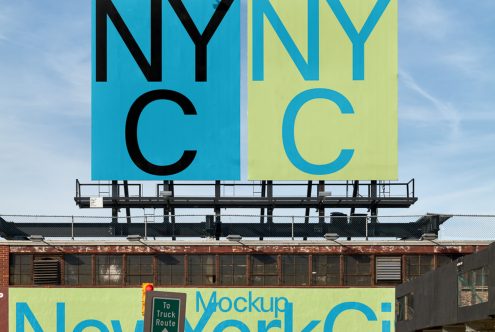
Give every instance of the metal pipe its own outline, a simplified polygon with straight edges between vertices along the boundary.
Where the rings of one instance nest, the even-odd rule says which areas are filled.
[[[147,222],[148,218],[145,214],[144,219],[145,226],[144,233],[144,240],[147,240]]]
[[[294,216],[292,216],[291,232],[292,237],[292,241],[294,241]]]
[[[368,225],[369,219],[368,221],[369,217],[367,216],[366,215],[365,229],[366,241],[368,241]]]

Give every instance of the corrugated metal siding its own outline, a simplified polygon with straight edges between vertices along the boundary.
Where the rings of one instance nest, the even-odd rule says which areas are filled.
[[[39,285],[60,284],[60,265],[58,260],[50,259],[42,259],[38,260],[33,260],[33,281],[35,285]]]
[[[377,256],[376,259],[376,281],[401,281],[401,257],[395,256],[391,257]]]

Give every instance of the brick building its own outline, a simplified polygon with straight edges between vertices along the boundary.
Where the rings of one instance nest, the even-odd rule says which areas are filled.
[[[18,292],[38,292],[41,288],[50,292],[39,296],[49,296],[59,288],[66,294],[71,294],[71,289],[80,289],[85,293],[99,289],[106,294],[110,288],[123,293],[126,289],[140,291],[141,282],[153,282],[155,287],[169,290],[180,289],[213,289],[229,291],[236,290],[268,289],[283,293],[283,289],[339,289],[345,292],[361,289],[365,292],[375,289],[393,290],[396,285],[415,278],[464,256],[484,249],[489,243],[477,241],[433,242],[424,240],[402,241],[305,241],[211,240],[181,241],[141,240],[132,242],[125,240],[60,240],[32,239],[32,241],[4,240],[0,245],[1,296],[0,312],[1,321],[12,325],[14,300],[8,300],[10,294],[22,299]],[[36,322],[26,313],[23,325],[36,327]],[[15,318],[18,325],[19,306]],[[9,331],[4,324],[0,331]]]

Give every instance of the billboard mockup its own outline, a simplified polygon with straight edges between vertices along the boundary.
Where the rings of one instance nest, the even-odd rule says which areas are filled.
[[[387,332],[394,330],[394,288],[351,288],[347,289],[307,288],[292,289],[288,288],[203,288],[199,289],[185,288],[165,288],[161,291],[169,291],[187,293],[185,332],[217,332],[228,331],[253,332],[272,331],[297,332],[301,331],[310,332],[366,331]],[[69,331],[79,332],[84,331],[121,332],[125,331],[142,332],[144,327],[141,312],[141,291],[136,288],[111,289],[107,288],[48,289],[36,288],[9,288],[9,331],[52,331],[56,332]]]
[[[92,157],[92,180],[239,180],[241,175],[241,119],[247,118],[247,177],[252,180],[395,180],[398,174],[397,92],[398,62],[398,0],[93,0]],[[247,116],[241,117],[241,110],[247,109]]]
[[[183,0],[93,0],[92,157],[92,180],[120,180],[185,179],[192,180],[239,179],[240,173],[240,0],[205,1]]]
[[[248,178],[254,180],[268,179],[281,180],[332,179],[341,180],[391,180],[397,178],[397,78],[398,74],[397,55],[397,0],[254,0],[249,2],[248,53],[248,117],[249,149]]]

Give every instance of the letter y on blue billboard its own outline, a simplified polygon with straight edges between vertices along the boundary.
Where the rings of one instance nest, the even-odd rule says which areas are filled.
[[[230,180],[240,179],[240,0],[93,0],[92,97],[92,179],[97,180],[117,180],[121,179],[142,180],[164,179],[207,180],[221,179]]]

